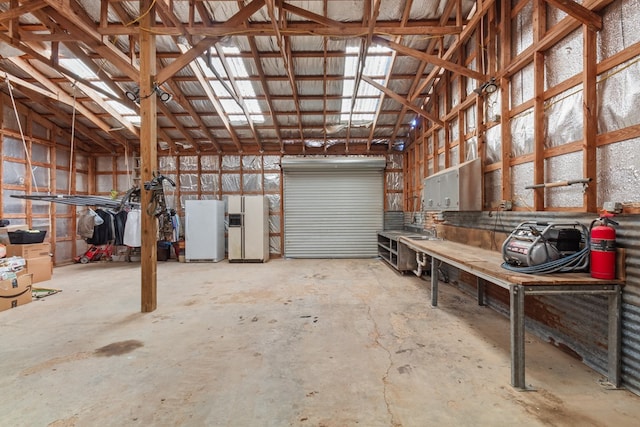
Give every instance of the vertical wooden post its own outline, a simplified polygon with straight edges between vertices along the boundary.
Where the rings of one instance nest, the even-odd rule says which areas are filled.
[[[140,51],[140,113],[141,117],[140,140],[141,178],[141,225],[142,229],[141,242],[141,312],[153,312],[157,307],[157,229],[156,220],[152,212],[147,212],[147,208],[150,204],[152,193],[144,189],[144,182],[150,181],[153,177],[153,172],[157,167],[157,98],[154,89],[156,70],[156,54],[155,35],[147,31],[140,31],[139,39]],[[152,9],[149,13],[144,13],[139,25],[144,28],[151,28],[155,23],[155,13]],[[147,11],[153,5],[151,0],[140,0],[140,11]]]
[[[535,51],[534,56],[534,147],[533,184],[541,184],[545,182],[544,148],[544,128],[545,130],[544,121],[544,101],[543,97],[544,87],[544,53]],[[545,203],[544,198],[544,188],[538,188],[534,190],[534,198],[533,202],[535,211],[543,211]]]
[[[545,182],[544,145],[544,141],[545,137],[544,132],[545,127],[544,104],[544,79],[545,71],[544,67],[545,61],[543,52],[537,51],[534,54],[534,164],[534,184],[540,184]],[[538,43],[544,35],[546,24],[546,2],[543,0],[534,0],[533,20],[534,44]],[[544,188],[539,188],[534,190],[534,211],[545,211]]]
[[[513,194],[511,168],[511,143],[512,139],[510,124],[510,77],[504,76],[500,81],[501,103],[501,147],[502,151],[501,168],[502,173],[501,194],[502,200],[513,200]],[[500,63],[497,68],[505,69],[511,61],[512,56],[511,31],[512,27],[511,10],[511,2],[501,2],[502,9],[500,19]]]
[[[583,73],[583,159],[583,178],[593,178],[584,194],[583,205],[587,212],[597,212],[597,182],[596,175],[597,171],[596,162],[597,108],[596,79],[596,34],[593,30],[589,29],[587,25],[583,25],[584,48]]]
[[[444,105],[444,112],[442,112],[443,119],[448,116],[448,115],[451,110],[451,105],[453,105],[453,102],[451,90],[451,80],[452,74],[448,72],[445,72],[444,79],[444,83],[443,87],[445,100]],[[451,138],[450,133],[450,121],[444,120],[444,139],[443,143],[444,157],[444,169],[449,168],[450,164],[449,154]]]
[[[435,127],[433,133],[433,174],[439,171],[438,160],[438,156],[440,135],[439,128]],[[441,85],[440,88],[434,88],[434,104],[433,108],[436,116],[440,118],[444,115],[440,108],[440,100],[442,96]]]

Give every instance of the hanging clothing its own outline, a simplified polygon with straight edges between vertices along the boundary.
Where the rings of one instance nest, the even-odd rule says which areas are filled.
[[[114,239],[114,245],[124,245],[124,236],[128,213],[123,210],[114,215],[114,221],[115,230]]]
[[[84,239],[92,238],[94,231],[96,214],[92,209],[88,209],[81,213],[77,220],[77,234]]]
[[[95,212],[103,221],[103,223],[94,227],[93,237],[86,239],[87,243],[95,245],[103,245],[108,243],[114,239],[114,229],[113,218],[111,214],[101,209],[97,209]]]
[[[172,218],[173,234],[171,242],[175,242],[179,241],[180,229],[180,220],[179,216],[175,213],[174,213],[171,218]]]
[[[138,210],[132,210],[127,214],[127,219],[125,224],[123,240],[124,245],[132,247],[141,247],[141,212]]]

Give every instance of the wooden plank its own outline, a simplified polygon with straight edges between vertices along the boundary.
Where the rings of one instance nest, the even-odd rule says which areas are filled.
[[[443,68],[450,71],[475,79],[483,83],[487,78],[484,74],[475,71],[435,55],[427,54],[422,52],[402,45],[378,36],[375,36],[371,39],[376,43],[388,47],[400,53],[402,53]]]
[[[364,81],[382,92],[402,105],[418,114],[423,117],[443,126],[444,124],[439,118],[432,114],[410,103],[403,97],[399,95],[387,88],[379,84],[367,76],[363,74],[361,77]]]
[[[591,178],[592,181],[585,189],[583,197],[583,205],[587,212],[597,212],[597,188],[598,184],[597,173],[596,136],[598,132],[598,110],[597,112],[598,105],[596,89],[596,71],[597,53],[596,48],[597,38],[595,32],[586,27],[583,30],[584,49],[583,64],[583,178]]]
[[[142,182],[150,181],[157,166],[157,95],[154,89],[156,73],[156,50],[155,35],[148,32],[141,32],[139,41],[140,47],[140,75],[139,79],[140,95],[140,114],[141,118],[140,139],[140,153],[141,165],[140,176]],[[142,207],[141,212],[142,221],[141,258],[141,312],[153,312],[157,307],[157,226],[155,216]],[[152,201],[152,192],[141,190],[141,207],[149,206]],[[141,18],[141,25],[147,27],[152,24],[152,19],[155,15],[152,10]],[[140,0],[140,10],[146,10],[153,6],[151,0]]]
[[[537,183],[541,183],[545,182],[545,167],[544,156],[545,138],[544,131],[547,127],[544,124],[545,117],[544,108],[544,54],[540,52],[535,52],[533,56],[534,74],[534,97],[533,101],[534,127],[533,171],[533,182]],[[533,29],[534,45],[538,44],[540,40],[544,37],[546,30],[546,5],[543,0],[533,0]],[[533,199],[534,210],[541,211],[545,209],[545,197],[544,189],[534,189]]]
[[[108,41],[103,41],[103,36],[97,32],[97,30],[93,23],[88,22],[76,13],[75,8],[70,8],[68,4],[68,0],[45,0],[54,10],[48,9],[48,13],[63,27],[93,49],[100,55],[109,61],[128,77],[136,82],[139,72],[128,57]]]
[[[545,0],[546,2],[563,11],[587,26],[590,31],[600,31],[602,28],[602,17],[581,5],[572,0]]]
[[[561,40],[580,26],[581,24],[572,17],[568,16],[561,21],[545,34],[544,38],[537,43],[534,43],[522,52],[503,70],[502,74],[509,76],[513,74],[525,66],[530,62],[534,52],[540,51],[544,51],[555,45]],[[586,0],[583,5],[590,10],[598,10],[602,9],[614,1],[612,0]]]
[[[436,225],[437,236],[444,239],[480,248],[488,248],[494,251],[501,251],[502,244],[509,234],[504,232],[471,228],[466,228],[441,224]]]
[[[544,128],[545,130],[544,122],[545,118],[544,111],[544,101],[541,96],[544,91],[544,54],[540,52],[536,52],[534,56],[534,96],[535,100],[534,109],[534,174],[532,184],[540,184],[545,182],[545,167],[543,155],[544,151]],[[538,188],[534,190],[534,196],[533,211],[544,211],[544,188]]]
[[[426,253],[439,259],[443,259],[445,263],[449,260],[468,267],[505,283],[518,284],[530,286],[596,285],[617,284],[625,284],[621,279],[607,280],[592,278],[588,272],[577,272],[539,275],[514,272],[501,267],[504,261],[500,252],[474,247],[461,243],[444,240],[417,240],[401,237],[400,241],[416,251]]]
[[[499,83],[501,88],[501,112],[503,119],[501,120],[502,124],[501,129],[501,158],[500,167],[502,172],[501,177],[501,196],[502,200],[513,200],[512,176],[510,162],[512,158],[512,135],[510,121],[505,118],[509,115],[510,96],[510,92],[507,88],[509,87],[509,80],[505,78],[501,78]]]
[[[640,124],[631,126],[604,134],[597,135],[596,139],[598,147],[606,145],[617,142],[624,141],[629,139],[636,138],[640,137]]]
[[[29,13],[47,6],[44,0],[30,0],[17,7],[12,7],[7,11],[0,13],[0,22],[2,22],[20,17],[21,15]]]
[[[180,70],[188,65],[199,56],[208,48],[217,42],[222,36],[213,37],[207,36],[177,58],[170,64],[162,69],[158,74],[157,79],[158,84],[160,85],[173,76]],[[226,22],[226,25],[238,25],[245,21],[265,4],[265,0],[254,0],[249,4],[242,8]]]

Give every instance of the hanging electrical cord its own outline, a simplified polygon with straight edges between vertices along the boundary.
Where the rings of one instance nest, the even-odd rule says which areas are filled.
[[[68,177],[68,195],[72,194],[71,193],[72,183],[72,179],[74,151],[75,128],[76,114],[76,82],[74,82],[72,86],[74,90],[73,91],[73,106],[72,119],[71,130],[70,153],[69,173]]]
[[[502,268],[518,273],[531,274],[541,274],[562,273],[580,271],[586,270],[589,266],[590,244],[590,232],[584,225],[580,224],[585,245],[581,250],[570,255],[556,260],[537,265],[529,266],[515,266],[506,262],[502,264]]]
[[[35,189],[36,193],[39,192],[35,175],[31,162],[31,157],[29,152],[19,116],[12,89],[12,86],[10,81],[8,75],[5,75],[14,112],[18,126],[24,149],[25,153],[25,157],[32,177],[32,184]]]

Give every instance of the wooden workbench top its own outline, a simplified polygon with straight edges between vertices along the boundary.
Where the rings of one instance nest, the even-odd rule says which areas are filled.
[[[467,265],[477,271],[493,277],[504,282],[523,285],[578,285],[591,284],[595,285],[612,284],[624,285],[625,281],[620,279],[606,280],[592,278],[589,273],[562,273],[538,275],[518,273],[500,267],[504,261],[501,253],[446,240],[417,240],[402,236],[399,241],[417,252],[422,252],[445,261],[450,260],[458,263]]]

